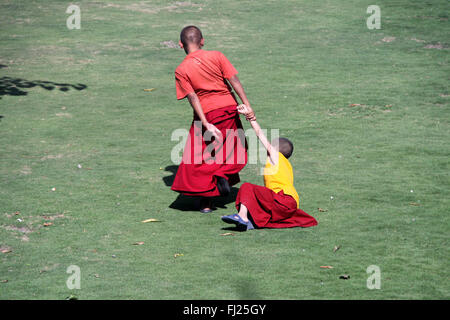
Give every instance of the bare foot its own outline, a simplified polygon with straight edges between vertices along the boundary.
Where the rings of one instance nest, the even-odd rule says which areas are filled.
[[[249,221],[248,218],[247,214],[243,215],[245,214],[238,213],[238,214],[244,222],[248,222]]]

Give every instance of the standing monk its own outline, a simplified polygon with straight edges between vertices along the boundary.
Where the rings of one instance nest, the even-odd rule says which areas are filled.
[[[237,76],[237,71],[225,56],[220,51],[210,51],[202,50],[204,40],[200,29],[194,26],[187,26],[181,31],[179,45],[186,52],[186,56],[182,63],[176,68],[175,75],[176,91],[178,101],[187,97],[194,111],[194,117],[183,153],[183,157],[171,189],[185,195],[201,197],[200,211],[204,213],[212,212],[211,198],[221,195],[225,197],[230,191],[230,187],[240,181],[238,172],[247,164],[247,146],[237,108],[238,103],[232,91],[231,86],[244,104],[249,105],[245,92]]]

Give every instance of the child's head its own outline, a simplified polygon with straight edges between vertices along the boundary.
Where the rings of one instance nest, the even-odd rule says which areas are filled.
[[[203,37],[201,31],[198,27],[191,25],[183,28],[180,34],[180,46],[188,53],[187,51],[190,45],[192,45],[200,47],[203,45]]]
[[[283,137],[279,137],[278,139],[274,139],[274,141],[272,141],[272,145],[276,148],[277,148],[279,152],[283,154],[284,157],[288,159],[292,154],[293,152],[294,147],[292,142],[288,139]]]

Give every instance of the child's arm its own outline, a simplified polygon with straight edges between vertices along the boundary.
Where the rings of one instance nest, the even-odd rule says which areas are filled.
[[[244,104],[242,104],[237,107],[238,112],[242,114],[245,114],[246,116],[251,114],[251,118],[248,119],[257,136],[268,152],[270,160],[274,166],[278,163],[278,151],[272,145],[268,140],[261,128],[257,122],[253,110]]]

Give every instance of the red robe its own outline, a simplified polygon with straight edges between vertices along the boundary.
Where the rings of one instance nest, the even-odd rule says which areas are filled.
[[[247,207],[249,215],[253,221],[254,225],[260,228],[276,228],[299,227],[309,227],[317,225],[316,219],[297,207],[297,203],[292,196],[284,194],[283,190],[277,193],[266,187],[256,185],[249,183],[244,183],[240,188],[236,200],[236,208],[239,212],[241,202]]]
[[[183,158],[177,172],[171,189],[185,195],[192,196],[214,197],[220,195],[217,186],[217,177],[223,177],[228,180],[230,187],[240,181],[238,172],[243,169],[247,162],[247,146],[245,137],[241,122],[235,105],[213,110],[205,114],[207,121],[216,126],[221,132],[223,137],[223,141],[216,141],[213,137],[210,142],[202,138],[205,131],[195,114],[193,123],[192,123],[183,153]]]

